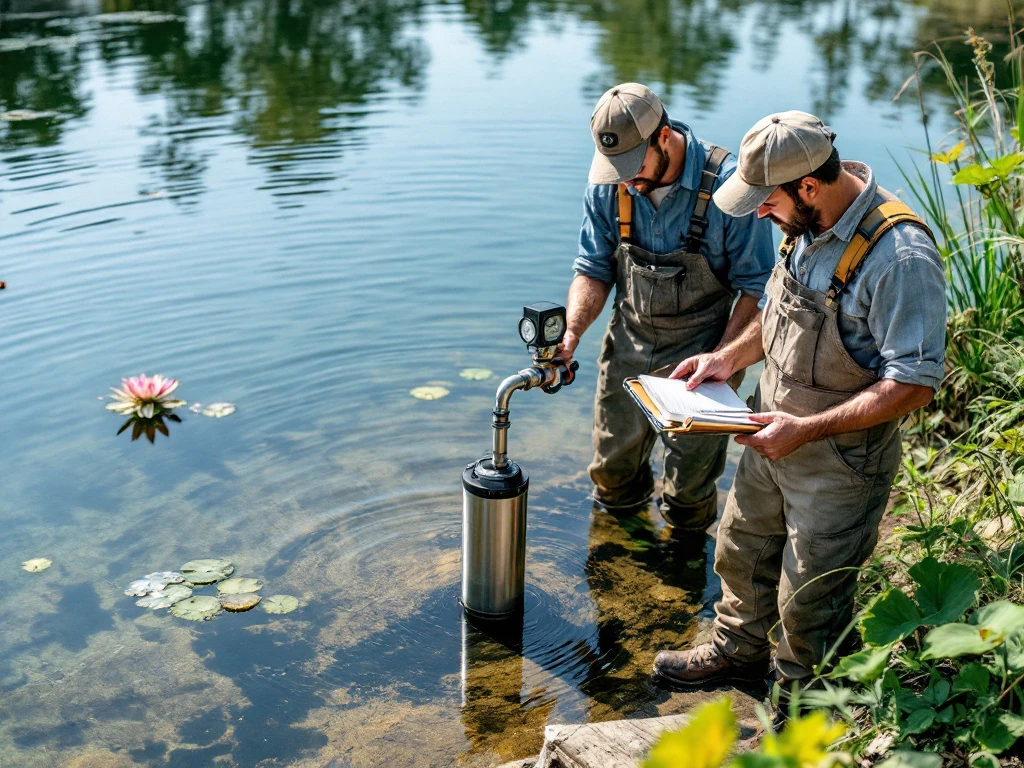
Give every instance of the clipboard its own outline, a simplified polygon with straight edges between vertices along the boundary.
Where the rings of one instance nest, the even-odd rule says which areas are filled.
[[[703,422],[690,418],[683,422],[663,422],[658,415],[659,411],[637,378],[631,377],[623,380],[623,387],[630,395],[657,433],[682,434],[752,434],[761,430],[765,425],[752,425]]]

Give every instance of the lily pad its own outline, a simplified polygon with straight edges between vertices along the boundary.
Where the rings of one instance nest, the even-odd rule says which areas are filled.
[[[459,372],[460,377],[469,380],[485,380],[491,378],[493,374],[492,370],[481,368],[466,368]]]
[[[157,579],[149,579],[148,578],[134,581],[130,583],[124,593],[130,596],[144,596],[159,592],[167,586],[167,582]]]
[[[262,589],[263,583],[259,579],[240,577],[234,577],[217,584],[218,593],[222,595],[251,593]]]
[[[292,596],[286,595],[274,595],[266,598],[263,602],[265,612],[273,614],[286,614],[296,610],[299,605],[298,599]]]
[[[215,418],[221,418],[230,415],[235,412],[236,407],[233,403],[219,402],[208,405],[202,408],[200,413],[205,416]]]
[[[221,606],[226,610],[233,612],[240,612],[247,611],[255,607],[262,600],[261,596],[250,593],[235,593],[231,594],[225,594],[220,597]]]
[[[165,571],[161,572],[156,572],[144,575],[144,579],[148,580],[161,581],[167,584],[182,584],[185,580],[185,576],[179,572],[169,571]]]
[[[221,611],[220,601],[216,597],[208,596],[199,596],[186,599],[173,605],[170,612],[177,617],[193,621],[199,621],[208,620]]]
[[[171,584],[161,591],[155,592],[137,601],[136,605],[140,607],[154,609],[170,608],[177,603],[192,596],[192,589],[180,584]]]
[[[188,579],[191,574],[203,572],[220,572],[226,577],[230,575],[234,569],[230,561],[223,559],[198,559],[186,563],[178,570]]]
[[[50,567],[53,563],[49,559],[43,558],[35,558],[23,562],[21,567],[25,570],[33,573],[42,571]]]
[[[443,398],[449,394],[449,390],[444,387],[438,386],[421,386],[411,390],[410,393],[413,397],[423,400],[435,400]]]
[[[187,579],[185,583],[192,586],[200,586],[213,584],[222,581],[227,578],[227,575],[219,571],[198,571],[187,575]]]

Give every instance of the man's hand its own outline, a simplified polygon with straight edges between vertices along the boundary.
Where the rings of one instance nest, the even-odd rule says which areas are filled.
[[[718,351],[701,354],[683,360],[672,373],[669,378],[679,379],[689,377],[686,384],[687,388],[692,390],[704,380],[717,381],[726,381],[735,372],[733,361]]]
[[[740,435],[736,437],[736,442],[742,445],[751,447],[763,456],[772,461],[782,458],[790,454],[801,446],[817,437],[812,424],[808,419],[794,416],[783,412],[750,413],[749,420],[769,425],[757,433],[748,435]]]
[[[567,367],[572,360],[574,353],[580,341],[579,337],[572,331],[567,329],[564,334],[562,340],[556,350],[555,356],[561,358]]]

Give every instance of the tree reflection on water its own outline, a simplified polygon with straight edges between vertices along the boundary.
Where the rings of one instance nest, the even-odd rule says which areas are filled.
[[[0,149],[55,145],[69,123],[90,111],[86,66],[95,56],[110,73],[130,64],[136,73],[133,86],[143,95],[161,95],[166,106],[140,130],[146,143],[140,160],[170,197],[186,203],[202,192],[213,149],[206,138],[227,132],[244,138],[251,162],[266,169],[266,188],[283,203],[297,195],[323,191],[337,176],[328,161],[365,142],[366,118],[375,110],[374,98],[383,92],[415,100],[423,89],[430,51],[418,32],[428,11],[438,6],[427,0],[216,0],[196,5],[180,0],[100,0],[101,13],[152,12],[168,15],[158,23],[128,23],[80,13],[78,4],[63,0],[41,4],[24,0],[0,0],[0,110],[54,111],[58,117],[0,124]],[[865,96],[884,106],[913,71],[913,53],[935,39],[949,41],[946,52],[957,71],[970,71],[970,48],[954,43],[969,24],[989,35],[1004,54],[1006,6],[1001,0],[964,4],[950,0],[892,3],[888,0],[472,0],[460,0],[458,21],[473,30],[494,62],[528,43],[532,24],[555,28],[574,18],[599,32],[595,50],[600,67],[585,81],[583,97],[589,102],[612,83],[629,80],[653,83],[669,92],[679,86],[697,108],[710,108],[726,96],[736,57],[743,54],[752,70],[769,67],[804,37],[813,54],[796,63],[797,75],[809,80],[815,109],[826,118],[841,109],[857,79],[850,74],[863,70]],[[925,73],[925,87],[942,85],[938,72]]]

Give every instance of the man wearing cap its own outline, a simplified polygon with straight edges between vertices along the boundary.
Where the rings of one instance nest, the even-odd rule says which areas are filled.
[[[634,511],[649,502],[655,488],[649,458],[658,436],[622,387],[624,378],[660,371],[667,376],[679,361],[732,340],[761,314],[757,306],[774,261],[770,228],[751,215],[736,218],[724,215],[711,202],[711,193],[735,171],[735,162],[726,150],[696,139],[687,125],[669,119],[659,98],[643,84],[627,83],[608,90],[598,102],[590,122],[596,148],[584,201],[584,216],[574,277],[567,300],[567,328],[560,352],[566,360],[573,354],[583,333],[597,319],[614,285],[614,309],[600,355],[594,430],[595,457],[589,468],[597,501],[610,510]],[[663,436],[666,450],[661,512],[667,521],[678,528],[702,530],[714,521],[717,511],[716,481],[725,467],[726,436]]]
[[[758,434],[736,437],[745,447],[718,531],[715,569],[722,579],[723,599],[718,603],[710,642],[687,651],[661,651],[654,662],[655,676],[686,685],[726,679],[757,679],[765,674],[770,656],[769,633],[776,640],[775,675],[784,683],[808,678],[851,619],[857,569],[871,554],[901,454],[899,419],[929,402],[943,377],[946,302],[943,265],[928,228],[904,205],[878,185],[870,168],[859,162],[842,162],[832,144],[835,135],[812,115],[792,110],[763,118],[742,139],[738,172],[713,195],[718,208],[735,216],[754,212],[777,223],[786,237],[764,295],[762,328],[751,327],[720,349],[684,360],[672,376],[688,377],[691,388],[703,380],[727,380],[733,371],[765,359],[754,420],[766,425]]]

